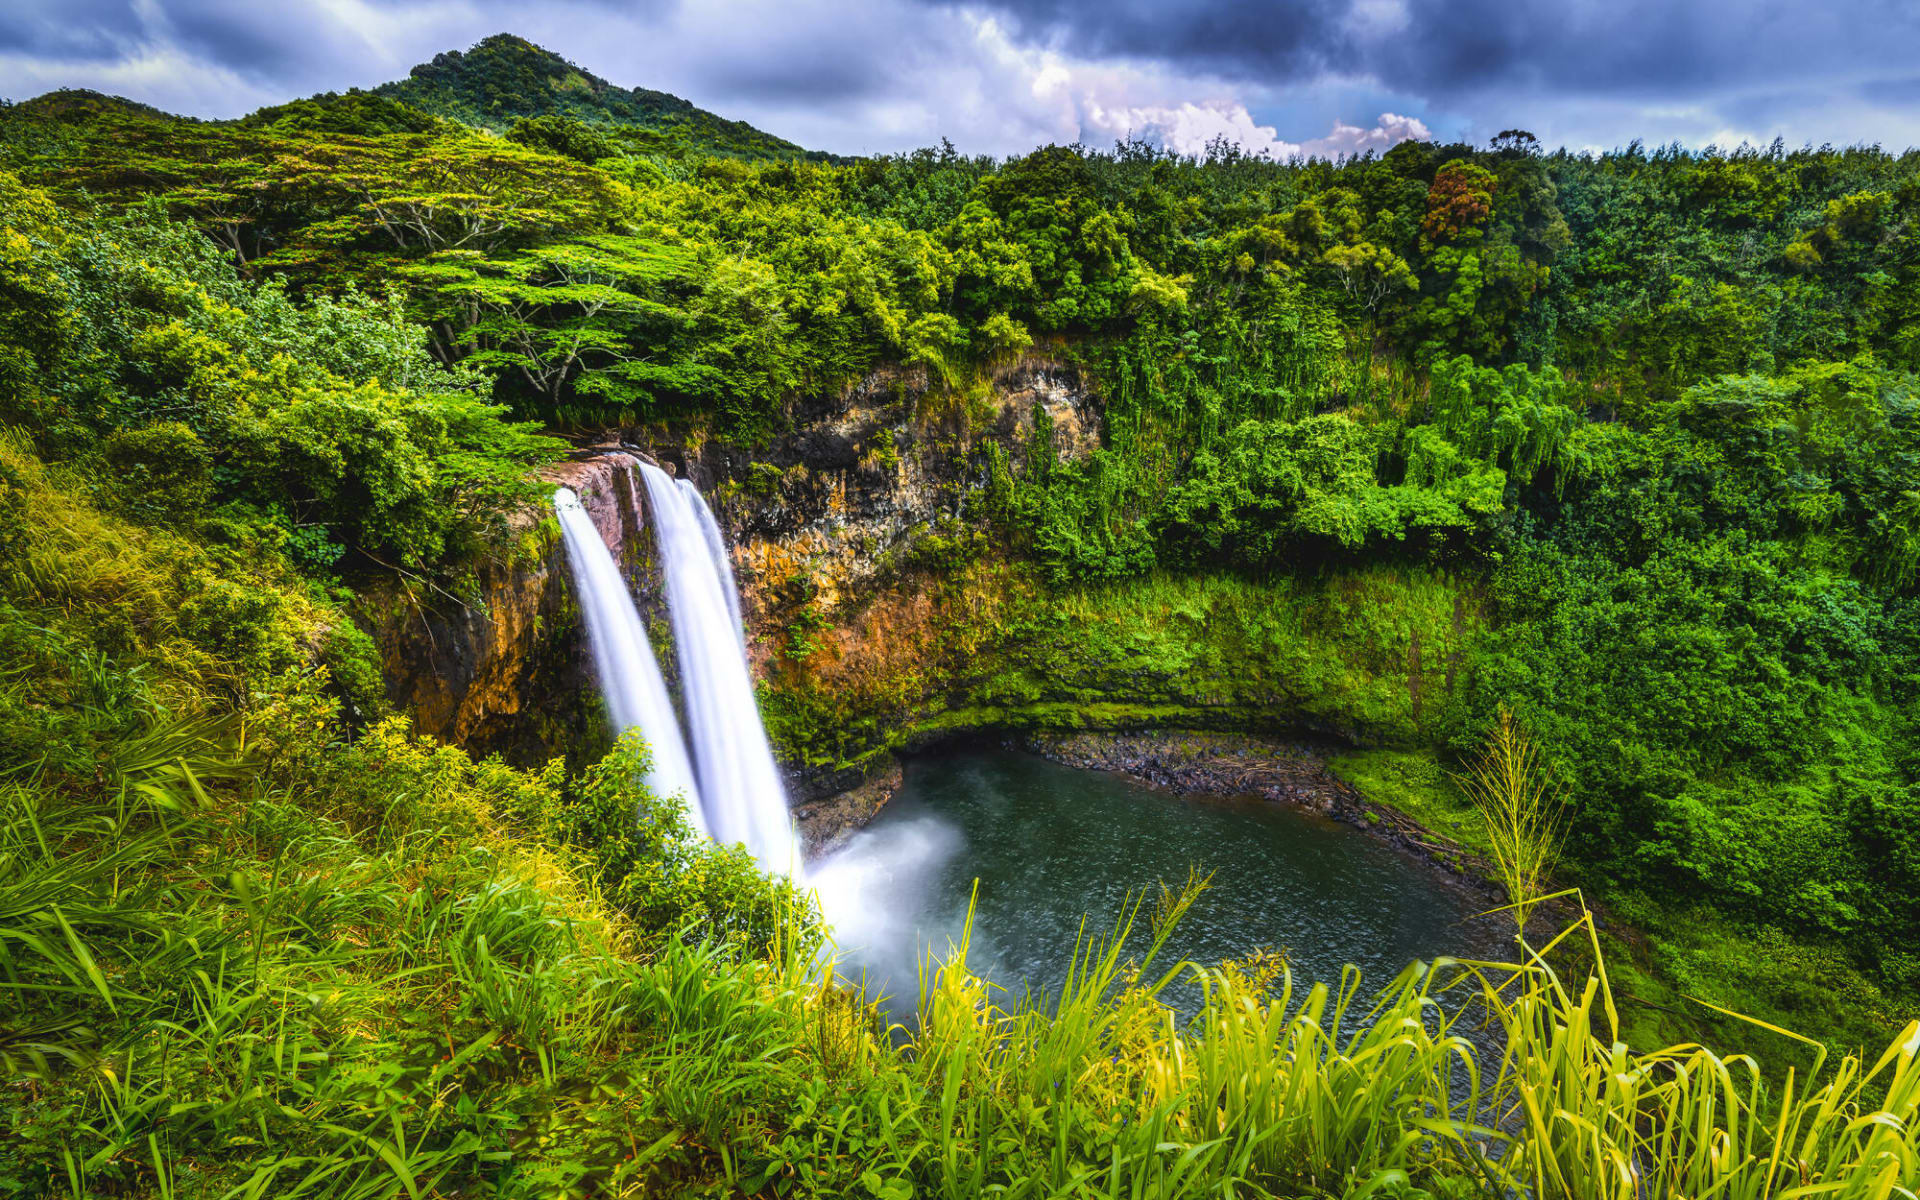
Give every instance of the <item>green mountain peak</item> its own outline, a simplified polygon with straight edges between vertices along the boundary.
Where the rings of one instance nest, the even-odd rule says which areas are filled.
[[[728,120],[669,93],[642,88],[622,88],[519,36],[503,32],[487,37],[466,51],[446,51],[412,69],[408,78],[379,86],[374,91],[430,114],[505,133],[523,119],[570,118],[584,123],[644,134],[670,148],[689,146],[750,158],[813,157],[805,149],[739,121]]]

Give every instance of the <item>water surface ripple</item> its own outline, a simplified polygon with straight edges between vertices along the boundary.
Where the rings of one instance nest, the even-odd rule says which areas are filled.
[[[916,963],[930,950],[943,953],[960,935],[974,881],[979,885],[970,959],[975,969],[1010,990],[1051,991],[1063,977],[1083,917],[1092,932],[1109,930],[1132,891],[1185,880],[1190,866],[1212,872],[1212,884],[1182,921],[1165,954],[1210,964],[1265,948],[1286,951],[1300,985],[1320,979],[1336,986],[1346,963],[1362,968],[1369,996],[1417,958],[1499,955],[1511,930],[1500,917],[1476,917],[1487,906],[1438,871],[1367,833],[1294,807],[1252,797],[1177,797],[1108,773],[1071,768],[1016,751],[968,749],[911,759],[896,799],[844,849],[822,861],[812,874],[844,958],[842,970],[890,993],[895,1014],[911,1010],[917,991]],[[1178,1008],[1190,1008],[1195,996],[1189,991],[1167,997]]]

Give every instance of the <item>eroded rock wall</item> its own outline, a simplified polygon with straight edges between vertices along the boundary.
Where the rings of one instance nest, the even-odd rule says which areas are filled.
[[[804,402],[792,413],[793,429],[761,446],[748,446],[626,431],[625,436],[665,465],[690,478],[708,495],[728,532],[749,611],[771,617],[803,592],[808,604],[826,613],[855,607],[869,599],[874,581],[898,566],[899,552],[944,520],[966,521],[983,484],[976,452],[985,442],[996,442],[1017,460],[1032,433],[1036,407],[1049,416],[1056,452],[1063,458],[1080,457],[1100,444],[1100,407],[1075,368],[1054,359],[1025,356],[969,390],[931,388],[923,370],[879,370],[832,397]]]
[[[578,489],[602,533],[623,556],[670,685],[676,670],[632,466],[643,455],[700,486],[722,524],[734,559],[765,718],[789,768],[795,804],[832,813],[825,800],[888,774],[892,754],[962,733],[1176,728],[1309,734],[1346,743],[1411,744],[1442,736],[1472,682],[1460,668],[1483,620],[1472,586],[1438,569],[1383,564],[1257,580],[1230,573],[1129,579],[1113,585],[1054,590],[982,519],[991,459],[1020,475],[1041,412],[1060,458],[1079,458],[1101,444],[1100,405],[1076,372],[1064,363],[1030,356],[967,388],[932,387],[920,371],[884,369],[831,395],[796,402],[779,435],[752,446],[669,429],[617,429],[551,476]],[[527,762],[564,748],[592,752],[607,739],[562,552],[544,508],[526,515],[522,554],[480,572],[477,605],[395,595],[382,640],[397,702],[412,707],[424,731]]]
[[[1025,358],[969,390],[934,389],[921,371],[883,369],[831,395],[796,402],[789,431],[762,445],[743,445],[651,429],[617,430],[545,473],[549,483],[573,488],[616,556],[628,568],[669,682],[675,672],[646,529],[644,490],[633,471],[641,454],[702,487],[722,524],[733,552],[756,669],[765,674],[779,657],[796,611],[807,608],[831,623],[863,605],[901,550],[944,519],[964,519],[977,487],[970,450],[995,439],[1016,453],[1030,434],[1036,405],[1048,414],[1062,455],[1083,454],[1099,442],[1098,408],[1071,367],[1043,358]],[[393,703],[413,714],[420,730],[480,752],[500,751],[516,761],[536,761],[551,752],[602,744],[597,700],[564,554],[544,505],[518,515],[516,553],[478,567],[468,598],[420,585],[384,587],[362,601],[377,630]],[[795,778],[802,793],[826,795],[861,782],[860,773],[801,771]]]
[[[404,579],[363,597],[362,609],[375,623],[392,704],[413,714],[418,729],[479,752],[500,752],[516,762],[538,762],[554,753],[605,739],[565,555],[549,511],[543,505],[515,514],[512,552],[479,564],[466,596]],[[554,487],[572,487],[612,553],[631,569],[651,564],[640,524],[634,454],[591,449],[542,473]]]

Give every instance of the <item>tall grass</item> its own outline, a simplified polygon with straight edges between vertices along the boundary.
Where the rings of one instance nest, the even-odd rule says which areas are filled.
[[[1183,964],[1149,979],[1157,933],[1137,966],[1123,971],[1115,952],[1134,919],[1129,912],[1111,939],[1084,947],[1056,1007],[1003,1010],[965,964],[965,945],[938,971],[906,1060],[932,1102],[914,1131],[936,1169],[920,1175],[936,1194],[1225,1195],[1446,1195],[1608,1197],[1912,1196],[1920,1171],[1920,1021],[1870,1063],[1850,1056],[1829,1072],[1820,1062],[1770,1075],[1753,1059],[1686,1044],[1638,1054],[1620,1043],[1603,972],[1570,985],[1523,939],[1524,963],[1446,962],[1411,966],[1378,995],[1366,998],[1357,976],[1301,987],[1287,974],[1269,988],[1233,968]],[[1183,1027],[1153,997],[1182,972],[1203,985],[1205,1002]],[[1597,957],[1591,917],[1584,915],[1545,949],[1584,933]]]
[[[1505,890],[1522,934],[1548,883],[1567,835],[1567,812],[1563,795],[1549,775],[1531,736],[1504,704],[1498,710],[1496,722],[1481,752],[1472,761],[1459,783],[1481,814],[1493,867]]]
[[[789,910],[764,955],[631,924],[578,882],[566,858],[491,820],[435,823],[464,805],[421,801],[354,823],[297,781],[264,782],[219,728],[160,720],[83,787],[20,774],[0,790],[0,1056],[10,1084],[0,1091],[0,1182],[15,1194],[248,1198],[718,1194],[908,1197],[1443,1196],[1700,1197],[1911,1196],[1920,1170],[1920,1022],[1875,1057],[1763,1066],[1693,1044],[1637,1053],[1618,1043],[1604,974],[1563,979],[1555,964],[1594,933],[1587,917],[1510,962],[1415,963],[1377,992],[1350,971],[1339,981],[1296,981],[1282,966],[1163,962],[1166,940],[1205,880],[1126,909],[1105,932],[1082,932],[1068,975],[1043,1000],[1007,997],[970,968],[966,939],[925,973],[915,1029],[891,1029],[817,961],[804,909]],[[1158,997],[1178,980],[1197,985],[1203,1001],[1192,1021],[1179,1021]],[[454,787],[460,773],[434,769],[414,781],[422,789]]]

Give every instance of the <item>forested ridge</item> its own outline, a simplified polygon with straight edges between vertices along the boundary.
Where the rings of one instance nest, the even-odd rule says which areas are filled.
[[[858,1066],[876,1053],[827,992],[796,999],[803,950],[785,942],[797,899],[734,852],[680,846],[669,813],[633,832],[619,815],[642,803],[622,758],[524,771],[410,737],[388,707],[355,589],[394,578],[418,604],[466,594],[476,562],[533,552],[509,515],[540,497],[528,471],[563,452],[556,435],[635,425],[754,446],[784,430],[798,403],[891,367],[925,374],[939,438],[969,497],[904,566],[929,590],[995,585],[1084,607],[1225,594],[1257,624],[1288,594],[1355,571],[1448,582],[1484,629],[1455,664],[1464,682],[1391,749],[1397,784],[1440,793],[1506,707],[1535,735],[1571,805],[1563,876],[1620,915],[1663,1002],[1699,994],[1875,1059],[1920,1002],[1920,154],[1859,147],[1548,151],[1518,130],[1480,146],[1411,142],[1354,160],[1276,163],[1219,143],[1198,159],[1139,144],[1051,147],[1003,161],[939,149],[837,162],[659,93],[618,89],[506,36],[368,93],[315,96],[223,123],[186,120],[92,93],[54,93],[0,109],[0,788],[8,813],[0,876],[0,969],[25,1015],[0,1019],[0,1054],[25,1083],[0,1102],[20,1135],[0,1155],[0,1184],[21,1195],[78,1188],[165,1194],[191,1159],[222,1196],[379,1180],[415,1136],[424,1186],[489,1172],[509,1151],[574,1162],[631,1150],[632,1175],[585,1166],[556,1188],[725,1176],[742,1190],[824,1185],[796,1164],[822,1144],[876,1197],[933,1177],[923,1145],[877,1176],[831,1122],[874,1102]],[[712,1037],[718,1008],[757,1031],[812,1021],[821,1077],[696,1113],[713,1076],[685,1075],[651,1037]],[[1043,413],[1019,456],[983,433],[992,371],[1027,354],[1074,364],[1100,396],[1099,445],[1058,454]],[[851,762],[883,737],[858,702],[787,682],[769,693],[771,726],[796,761]],[[207,1070],[222,1079],[167,1125],[141,1105],[191,1085],[128,1068],[154,1039],[218,1039],[266,1019],[303,1032]],[[1319,1144],[1282,1186],[1331,1191],[1391,1171],[1445,1195],[1459,1161],[1354,1160]],[[609,1064],[658,1086],[659,1108],[604,1128],[589,1078]],[[490,1098],[426,1119],[393,1096],[427,1078]],[[352,1125],[357,1165],[326,1176],[325,1122]],[[211,1149],[256,1123],[287,1163]],[[803,670],[812,608],[767,635]],[[250,1093],[270,1047],[297,1064]],[[457,962],[457,989],[410,973]]]

